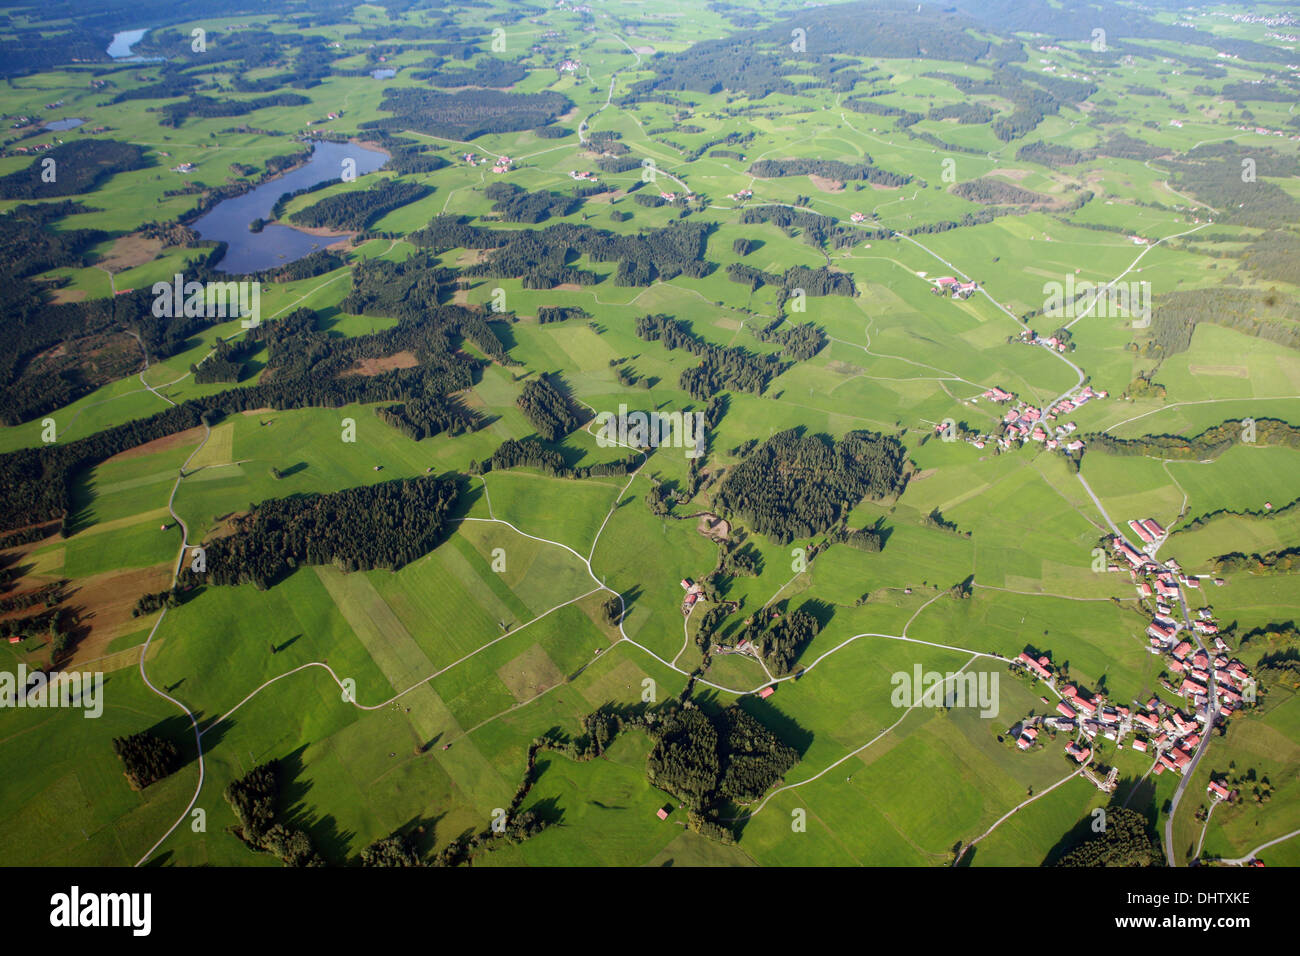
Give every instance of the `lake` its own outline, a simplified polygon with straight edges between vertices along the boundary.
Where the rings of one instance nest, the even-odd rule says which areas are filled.
[[[61,131],[75,128],[85,123],[85,119],[73,118],[66,118],[54,121],[50,121],[44,124],[43,129],[50,131]]]
[[[350,159],[355,162],[357,176],[377,170],[387,161],[388,155],[377,150],[346,143],[317,142],[308,163],[276,179],[267,182],[242,195],[223,200],[192,224],[202,239],[227,242],[227,251],[215,268],[222,272],[241,274],[265,270],[297,260],[342,238],[346,234],[312,235],[284,225],[268,225],[258,233],[251,232],[248,225],[257,219],[269,219],[276,202],[282,194],[340,179],[344,160]]]
[[[372,78],[377,79],[390,79],[395,77],[397,73],[397,69],[387,68],[380,68],[372,71],[371,74]]]
[[[131,52],[133,46],[142,39],[148,31],[148,28],[117,32],[105,52],[116,60],[124,62],[159,62],[165,60],[165,57],[147,57],[133,56]]]

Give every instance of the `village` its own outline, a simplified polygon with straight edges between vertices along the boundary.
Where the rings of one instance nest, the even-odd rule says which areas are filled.
[[[1085,446],[1084,441],[1069,437],[1078,430],[1077,422],[1069,421],[1057,423],[1059,419],[1094,399],[1106,398],[1108,394],[1105,390],[1096,390],[1086,384],[1078,393],[1064,398],[1045,410],[1019,399],[1015,394],[996,386],[983,392],[980,397],[998,405],[1009,405],[995,431],[987,433],[970,433],[962,437],[978,450],[995,441],[999,451],[1007,451],[1032,441],[1042,443],[1047,450],[1073,454],[1081,453]],[[936,433],[942,433],[946,427],[943,422],[935,426]]]
[[[1111,703],[1104,693],[1088,693],[1073,683],[1066,683],[1057,692],[1061,698],[1056,707],[1056,716],[1039,715],[1026,717],[1012,728],[1019,750],[1028,751],[1042,743],[1041,734],[1065,733],[1071,736],[1063,752],[1076,763],[1084,766],[1084,775],[1103,792],[1114,792],[1119,772],[1112,766],[1104,779],[1089,766],[1096,750],[1098,738],[1113,742],[1117,750],[1123,749],[1127,741],[1133,752],[1151,755],[1154,760],[1152,772],[1158,776],[1168,769],[1180,774],[1189,765],[1204,733],[1206,717],[1204,707],[1191,715],[1153,695],[1145,703],[1133,702],[1133,706]],[[1023,651],[1015,661],[1026,672],[1056,689],[1056,677],[1050,657]]]
[[[1107,565],[1107,572],[1129,572],[1141,608],[1153,615],[1146,631],[1149,652],[1162,656],[1167,675],[1181,675],[1180,683],[1161,675],[1160,687],[1183,700],[1182,708],[1153,695],[1143,705],[1134,700],[1133,707],[1110,703],[1102,693],[1085,694],[1072,682],[1061,687],[1055,716],[1029,716],[1012,728],[1019,749],[1026,752],[1039,744],[1042,731],[1074,734],[1064,752],[1077,763],[1085,766],[1093,757],[1098,736],[1122,749],[1129,737],[1131,750],[1153,756],[1152,772],[1156,777],[1167,771],[1182,775],[1191,765],[1202,739],[1217,723],[1256,700],[1255,681],[1247,667],[1231,655],[1209,605],[1200,607],[1192,621],[1181,588],[1200,589],[1201,576],[1184,574],[1174,558],[1158,562],[1154,555],[1169,534],[1154,518],[1134,518],[1127,523],[1144,547],[1141,551],[1118,534],[1110,542],[1119,562]],[[1056,689],[1056,676],[1050,656],[1025,649],[1014,662],[1028,674]],[[1214,801],[1233,799],[1233,794],[1222,783],[1211,779],[1207,791]],[[1115,770],[1104,781],[1085,769],[1085,775],[1107,793],[1115,789]],[[1184,621],[1174,615],[1175,603],[1181,607]],[[1202,638],[1213,644],[1213,654],[1204,646]],[[1212,578],[1216,586],[1226,583],[1220,578]]]

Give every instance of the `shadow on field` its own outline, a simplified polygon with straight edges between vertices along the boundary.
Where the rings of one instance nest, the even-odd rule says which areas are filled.
[[[277,654],[283,651],[298,641],[303,635],[299,633],[280,644],[272,646],[272,652]]]
[[[445,812],[433,816],[423,817],[417,815],[396,828],[395,833],[405,836],[410,842],[421,859],[425,858],[433,854],[437,846],[437,826],[446,815]]]
[[[344,865],[351,854],[351,843],[356,836],[355,832],[340,830],[336,819],[331,815],[318,815],[314,809],[307,806],[305,800],[313,785],[310,781],[302,778],[304,767],[302,756],[307,746],[303,745],[279,760],[281,782],[279,800],[280,811],[276,819],[289,827],[301,829],[308,833],[317,852],[331,865]]]
[[[642,588],[638,585],[634,585],[625,591],[620,593],[622,597],[624,605],[624,610],[622,620],[626,621],[627,617],[633,609],[636,603],[644,593]]]
[[[195,734],[189,717],[183,714],[169,716],[147,728],[147,732],[159,738],[171,741],[177,748],[181,755],[181,762],[177,768],[177,772],[196,762],[198,755],[195,739]],[[203,736],[203,747],[205,752],[215,747],[230,728],[231,722],[227,721],[220,724],[210,733]],[[193,711],[195,720],[201,731],[208,716],[201,710]],[[106,675],[104,683],[106,690],[112,678]]]
[[[738,707],[772,731],[782,742],[791,747],[802,757],[806,753],[814,739],[814,734],[801,726],[793,719],[774,706],[771,702],[750,694],[742,697],[735,703]]]

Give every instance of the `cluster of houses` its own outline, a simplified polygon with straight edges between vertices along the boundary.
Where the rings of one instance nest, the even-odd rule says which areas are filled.
[[[1035,329],[1025,329],[1019,334],[1018,341],[1024,344],[1036,345],[1050,348],[1059,353],[1066,352],[1070,345],[1069,340],[1060,338],[1055,335],[1040,339]]]
[[[688,616],[702,594],[702,588],[699,584],[694,582],[689,578],[683,578],[680,583],[686,593],[683,600],[682,609],[684,616]]]
[[[1056,708],[1057,716],[1031,717],[1022,722],[1016,742],[1019,749],[1026,751],[1034,746],[1042,730],[1049,729],[1075,735],[1065,747],[1065,753],[1080,765],[1085,764],[1091,759],[1097,737],[1113,741],[1118,749],[1130,735],[1134,752],[1155,755],[1154,773],[1158,775],[1167,770],[1181,774],[1190,763],[1203,735],[1202,726],[1208,717],[1203,696],[1191,716],[1153,695],[1143,706],[1135,702],[1133,707],[1109,703],[1104,694],[1098,693],[1085,697],[1074,684],[1065,684],[1059,691],[1061,699]],[[1015,661],[1027,671],[1055,688],[1050,657],[1025,651]],[[1216,684],[1222,672],[1226,684],[1243,687],[1249,676],[1241,664],[1220,654],[1215,663]],[[1100,789],[1113,789],[1115,776],[1113,772],[1105,781],[1090,777]],[[1176,649],[1184,656],[1191,650],[1190,645],[1185,642]],[[1208,665],[1208,654],[1198,651],[1204,658],[1200,663]]]
[[[1153,618],[1146,631],[1152,653],[1159,653],[1172,647],[1183,624],[1173,616],[1173,604],[1181,599],[1180,586],[1200,588],[1198,576],[1183,574],[1176,560],[1171,558],[1160,564],[1151,556],[1168,535],[1165,530],[1154,518],[1130,519],[1128,524],[1145,546],[1141,551],[1119,535],[1114,538],[1112,544],[1117,555],[1127,563],[1130,577],[1135,586],[1139,600],[1145,603],[1154,602]],[[1123,566],[1111,563],[1107,570],[1120,571]],[[1212,627],[1204,619],[1201,627]]]
[[[727,198],[736,201],[743,201],[753,197],[753,190],[748,188],[739,190],[735,193],[727,195]],[[855,216],[861,214],[854,214]]]
[[[479,157],[474,153],[470,152],[463,155],[461,159],[471,166],[485,165],[493,161],[492,172],[499,174],[506,173],[511,169],[513,162],[512,158],[507,156],[500,156],[495,161],[491,160],[487,157]]]
[[[1099,389],[1094,389],[1089,385],[1085,385],[1077,394],[1068,396],[1049,408],[1047,420],[1052,421],[1057,417],[1073,411],[1094,399],[1104,399],[1108,397],[1108,391]]]
[[[188,162],[184,162],[175,167],[172,167],[171,171],[183,174],[191,172],[196,168],[194,163]]]
[[[1079,428],[1075,422],[1056,423],[1058,417],[1096,397],[1104,397],[1106,393],[1094,391],[1090,386],[1084,386],[1083,391],[1072,397],[1067,397],[1045,411],[1029,403],[1018,400],[1015,394],[996,387],[987,390],[980,396],[996,404],[1011,404],[1002,417],[1001,432],[996,438],[998,449],[1005,450],[1012,448],[1014,443],[1041,442],[1050,451],[1062,450],[1069,453],[1077,453],[1083,450],[1084,442],[1069,437]],[[993,436],[978,436],[971,441],[980,449]]]
[[[1215,653],[1213,659],[1205,648],[1198,648],[1193,652],[1191,642],[1182,640],[1169,652],[1166,662],[1170,671],[1184,676],[1180,687],[1167,686],[1191,702],[1199,711],[1205,707],[1208,699],[1211,673],[1220,710],[1227,716],[1255,699],[1255,681],[1246,666],[1237,659],[1228,657],[1228,646],[1216,635],[1214,639]]]
[[[576,73],[579,69],[581,64],[579,60],[565,59],[558,65],[557,70],[561,72]]]
[[[56,144],[52,142],[49,143],[37,144],[29,146],[15,146],[13,152],[20,154],[25,154],[51,150]]]
[[[1041,728],[1078,735],[1067,744],[1064,751],[1079,764],[1086,764],[1094,753],[1090,743],[1098,734],[1117,742],[1129,729],[1130,709],[1121,705],[1108,705],[1105,696],[1099,693],[1084,697],[1074,684],[1066,684],[1059,691],[1061,699],[1056,708],[1058,716],[1028,718],[1021,722],[1016,744],[1020,750],[1029,750],[1036,743]],[[1055,678],[1050,657],[1044,654],[1036,655],[1026,650],[1014,661],[1029,673],[1055,688]],[[1112,780],[1094,782],[1103,789],[1114,788]]]
[[[967,298],[980,288],[977,282],[971,281],[963,282],[952,276],[944,276],[930,280],[934,294],[943,295],[951,294],[953,298]],[[863,221],[855,219],[854,221]]]
[[[1260,135],[1269,135],[1283,137],[1288,136],[1287,132],[1280,129],[1271,129],[1263,127],[1248,127],[1243,125],[1237,127],[1237,130],[1245,132],[1253,132]],[[1300,140],[1300,134],[1291,134],[1288,139],[1295,140]]]
[[[570,179],[571,178],[578,181],[596,181],[596,174],[590,171],[582,170],[583,171],[573,170],[569,172]]]

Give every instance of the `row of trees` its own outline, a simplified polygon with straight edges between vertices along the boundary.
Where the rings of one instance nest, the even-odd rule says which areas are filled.
[[[576,318],[591,318],[590,314],[584,309],[579,307],[540,306],[538,310],[537,319],[539,324],[546,324],[565,321]]]
[[[180,590],[174,587],[163,591],[143,594],[132,608],[132,617],[138,617],[147,615],[164,608],[173,608],[179,606],[181,602]]]
[[[815,269],[800,265],[792,266],[780,275],[772,274],[738,262],[728,264],[726,271],[732,281],[747,284],[753,291],[766,284],[779,288],[781,292],[778,298],[782,302],[800,288],[806,295],[813,296],[838,295],[852,297],[858,294],[853,278],[850,274],[822,266]]]
[[[7,595],[0,599],[0,613],[6,614],[19,610],[23,610],[40,605],[51,609],[62,601],[66,587],[70,583],[66,578],[22,592]]]
[[[1025,205],[1051,202],[1050,197],[999,180],[987,178],[979,178],[957,184],[951,191],[961,198],[980,203]]]
[[[1089,433],[1084,439],[1090,450],[1100,450],[1111,454],[1127,456],[1141,456],[1188,461],[1199,461],[1215,458],[1234,445],[1242,442],[1247,429],[1242,420],[1229,420],[1213,426],[1192,437],[1165,434],[1123,439],[1104,433]],[[1263,418],[1253,421],[1253,443],[1263,446],[1277,446],[1300,449],[1300,428],[1278,419]]]

